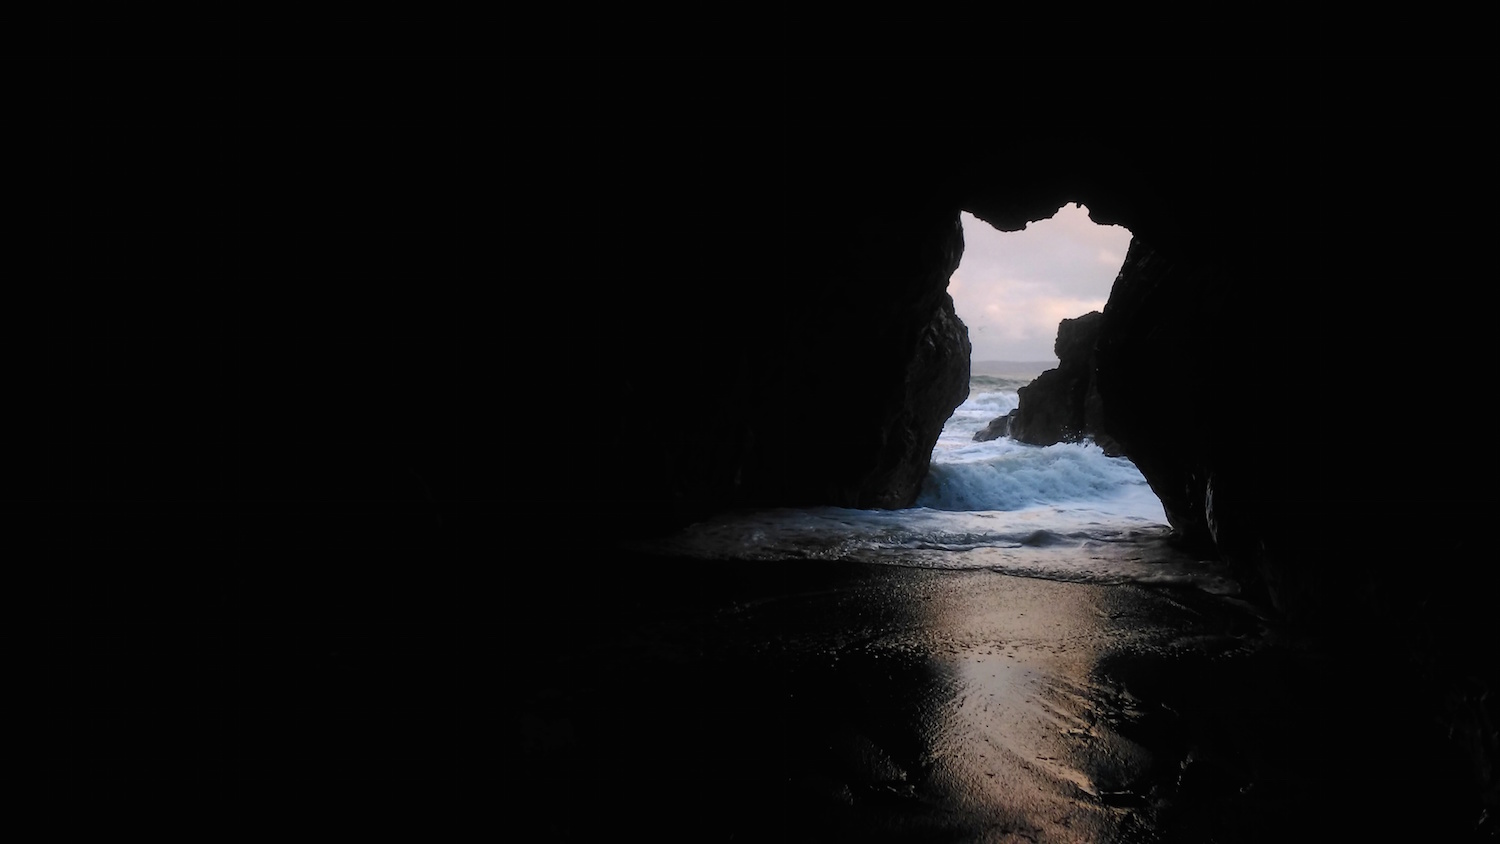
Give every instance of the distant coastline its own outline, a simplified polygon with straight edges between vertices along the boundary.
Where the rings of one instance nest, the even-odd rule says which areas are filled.
[[[971,362],[971,373],[977,375],[983,375],[1017,377],[1034,377],[1049,369],[1057,368],[1059,362],[1055,360],[1033,361],[976,360]]]

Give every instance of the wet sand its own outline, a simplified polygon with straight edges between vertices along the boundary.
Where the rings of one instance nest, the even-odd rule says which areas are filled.
[[[1405,832],[1429,840],[1461,840],[1475,818],[1463,801],[1440,739],[1412,727],[1418,678],[1403,675],[1399,657],[1355,658],[1346,646],[1289,635],[1242,603],[1181,588],[1065,583],[973,571],[936,571],[822,562],[739,564],[635,560],[620,579],[550,606],[520,670],[519,768],[528,774],[518,796],[529,826],[548,840],[588,840],[638,833],[659,841],[1313,841]]]
[[[819,561],[723,563],[633,557],[607,550],[550,559],[490,549],[446,560],[396,547],[382,557],[327,549],[309,558],[270,553],[206,568],[188,554],[174,579],[213,577],[218,603],[175,601],[178,591],[149,589],[96,575],[68,592],[80,621],[58,626],[48,730],[53,791],[73,802],[102,793],[245,795],[256,815],[283,804],[292,790],[323,806],[340,794],[388,794],[391,808],[440,799],[425,819],[532,841],[843,841],[1232,842],[1366,840],[1472,841],[1478,813],[1464,767],[1432,709],[1431,678],[1404,653],[1402,624],[1319,641],[1284,629],[1237,602],[1181,587],[1063,583],[976,571],[938,571]],[[570,565],[577,559],[611,560],[608,566]]]

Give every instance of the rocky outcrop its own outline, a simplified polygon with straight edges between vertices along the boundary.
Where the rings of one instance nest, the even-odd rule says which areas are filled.
[[[1082,399],[1090,380],[1087,371],[1075,372],[1059,367],[1042,373],[1030,383],[1018,389],[1019,402],[1011,428],[1011,437],[1022,442],[1043,446],[1061,442],[1078,442],[1084,438],[1082,419]]]
[[[1013,409],[1005,415],[995,418],[984,427],[973,435],[972,440],[976,442],[988,442],[1008,436],[1017,410]]]
[[[1078,442],[1093,433],[1087,430],[1084,410],[1086,398],[1092,389],[1093,345],[1101,314],[1094,312],[1077,318],[1062,320],[1053,348],[1060,365],[1043,373],[1018,391],[1019,402],[1009,435],[1019,441],[1042,446],[1063,442]]]
[[[1103,403],[1095,382],[1095,344],[1102,322],[1102,312],[1091,313],[1061,321],[1054,347],[1060,365],[1042,373],[1030,383],[1020,388],[1018,407],[991,422],[974,436],[974,441],[987,441],[1007,436],[1024,443],[1043,446],[1064,442],[1094,442],[1114,457],[1121,454],[1119,446],[1106,430]]]
[[[968,397],[971,350],[967,329],[956,314],[952,298],[945,291],[932,308],[928,323],[921,329],[906,365],[903,400],[893,407],[894,417],[884,425],[889,440],[897,444],[896,448],[886,448],[855,500],[875,507],[907,507],[914,502],[927,471],[932,451],[945,423],[955,408]]]

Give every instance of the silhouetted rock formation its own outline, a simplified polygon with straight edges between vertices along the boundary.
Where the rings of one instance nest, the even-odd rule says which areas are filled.
[[[1009,436],[1019,441],[1042,446],[1063,442],[1080,442],[1084,435],[1082,420],[1082,399],[1090,381],[1087,371],[1076,372],[1060,367],[1043,372],[1031,382],[1018,390],[1019,401]]]
[[[730,299],[705,301],[704,312],[677,322],[669,300],[644,310],[633,297],[619,306],[633,324],[654,326],[624,348],[648,351],[649,356],[621,372],[622,387],[611,400],[626,411],[610,429],[617,443],[606,450],[626,464],[608,473],[632,483],[633,529],[700,517],[726,506],[831,505],[870,508],[902,508],[914,502],[942,425],[968,394],[970,344],[945,287],[962,253],[962,228],[952,214],[928,209],[892,210],[862,227],[845,225],[828,250],[803,258],[821,280],[816,287],[804,287],[804,276],[768,268],[762,276],[717,279],[735,291]],[[715,241],[696,238],[685,249],[704,248]],[[808,224],[832,231],[838,224],[810,219]],[[704,419],[688,426],[676,420]]]
[[[992,420],[982,429],[974,434],[972,440],[976,442],[986,442],[995,440],[1008,435],[1017,410],[1013,409],[1006,414]]]
[[[989,431],[1005,427],[1008,436],[1025,443],[1044,446],[1065,442],[1093,441],[1111,455],[1117,456],[1121,453],[1118,446],[1105,429],[1103,404],[1094,379],[1094,347],[1102,322],[1102,312],[1092,312],[1082,316],[1061,321],[1054,347],[1060,365],[1042,373],[1030,383],[1020,388],[1018,407],[980,432],[990,439]],[[1009,420],[1002,426],[1001,419]]]

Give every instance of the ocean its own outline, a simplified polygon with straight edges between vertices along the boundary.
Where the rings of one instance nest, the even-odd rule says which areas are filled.
[[[987,569],[1001,574],[1066,581],[1104,583],[1186,583],[1215,594],[1236,594],[1239,588],[1222,564],[1189,555],[1169,541],[1171,531],[1161,504],[1138,469],[1125,457],[1111,457],[1092,442],[1038,447],[1007,438],[975,443],[973,434],[1018,405],[1018,390],[1043,370],[1038,366],[972,374],[968,399],[950,416],[934,448],[929,472],[915,507],[899,510],[865,510],[830,507],[749,510],[720,514],[649,545],[650,552],[706,560],[837,560],[882,565],[946,569]]]

